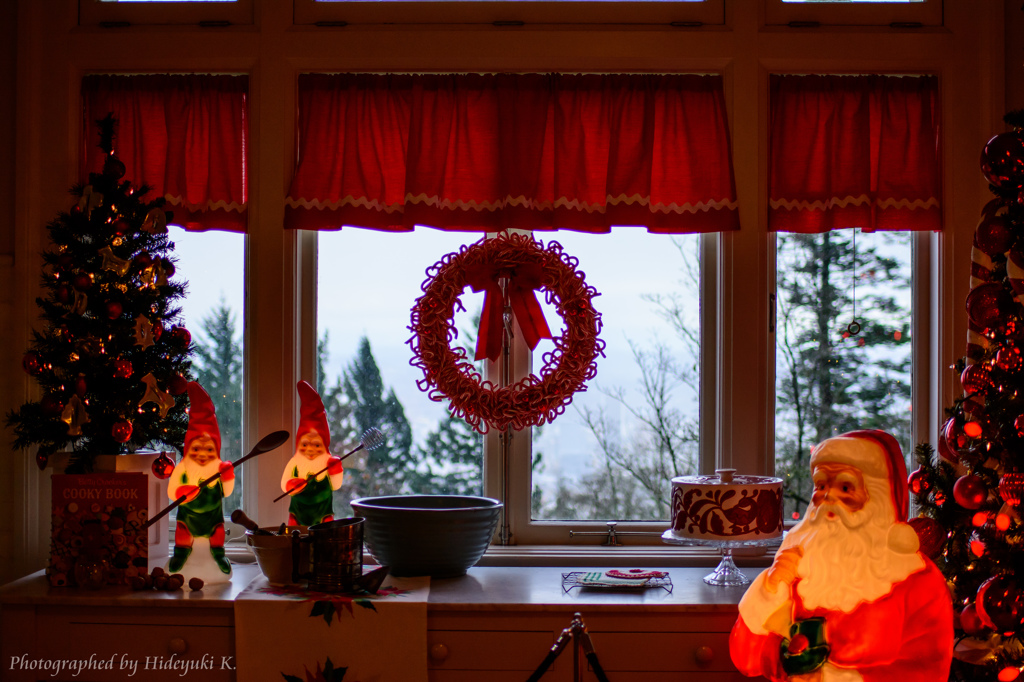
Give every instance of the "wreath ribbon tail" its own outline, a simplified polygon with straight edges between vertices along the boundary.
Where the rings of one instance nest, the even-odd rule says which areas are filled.
[[[494,362],[500,357],[502,348],[503,326],[503,296],[499,285],[496,283],[486,288],[474,360],[489,359]]]
[[[551,339],[552,336],[533,288],[517,288],[511,296],[511,303],[525,340],[531,350],[535,349],[540,339]]]

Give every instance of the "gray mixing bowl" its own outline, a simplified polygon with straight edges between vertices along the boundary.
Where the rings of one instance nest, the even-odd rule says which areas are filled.
[[[429,576],[438,578],[460,576],[479,561],[486,550],[495,531],[503,504],[498,501],[483,497],[452,495],[402,495],[360,498],[350,502],[355,514],[365,519],[365,539],[372,554],[381,565],[389,566],[391,574],[397,576]]]

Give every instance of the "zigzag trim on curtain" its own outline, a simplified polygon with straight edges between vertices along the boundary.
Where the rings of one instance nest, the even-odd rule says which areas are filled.
[[[235,211],[241,213],[246,209],[246,205],[235,202],[228,202],[224,200],[213,201],[209,201],[204,204],[192,204],[187,202],[180,196],[165,195],[164,198],[170,204],[176,206],[181,206],[193,212],[204,212],[212,210],[216,210]]]
[[[289,207],[321,210],[338,208],[349,205],[388,213],[403,212],[405,204],[423,204],[449,210],[495,211],[508,206],[521,206],[535,210],[549,210],[561,207],[593,213],[605,213],[607,205],[636,204],[647,206],[653,212],[681,214],[723,209],[736,210],[739,202],[726,200],[701,202],[694,204],[688,202],[681,206],[674,202],[669,204],[650,204],[650,197],[637,195],[629,196],[606,197],[606,204],[593,204],[563,197],[553,201],[537,201],[521,195],[491,202],[484,202],[443,199],[436,195],[428,197],[424,194],[415,195],[407,194],[404,202],[385,205],[375,199],[347,196],[342,199],[333,201],[288,197],[286,202]]]
[[[830,208],[837,207],[844,208],[850,205],[860,205],[872,203],[871,199],[866,194],[858,197],[848,196],[844,198],[834,197],[827,200],[817,200],[812,202],[805,200],[770,199],[770,208],[774,209],[799,210],[818,210],[823,211]],[[877,207],[885,209],[896,208],[902,209],[906,208],[911,210],[933,208],[939,208],[938,198],[932,197],[927,200],[918,199],[914,200],[889,198],[883,199],[877,199],[873,202]]]

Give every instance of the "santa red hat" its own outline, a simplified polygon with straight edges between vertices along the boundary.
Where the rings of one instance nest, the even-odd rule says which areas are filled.
[[[874,476],[888,481],[892,497],[893,507],[898,521],[906,521],[908,514],[908,493],[906,464],[899,444],[893,436],[881,430],[856,430],[825,440],[813,449],[810,464],[812,468],[821,463],[838,463],[850,465],[866,475]]]
[[[330,451],[330,432],[325,409],[321,398],[314,388],[305,380],[300,380],[297,385],[297,389],[300,399],[300,419],[296,434],[296,440],[308,431],[316,431],[323,441],[325,450]]]
[[[199,383],[192,381],[187,384],[187,390],[190,404],[189,411],[189,422],[183,445],[183,452],[187,452],[191,442],[205,434],[210,436],[214,440],[218,456],[220,455],[221,445],[221,437],[213,403],[209,396]]]

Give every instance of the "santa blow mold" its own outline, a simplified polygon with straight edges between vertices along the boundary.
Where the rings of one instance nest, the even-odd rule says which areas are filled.
[[[920,551],[916,532],[905,521],[908,514],[907,473],[897,440],[883,431],[863,430],[828,439],[813,449],[811,463],[815,491],[802,521],[786,535],[771,567],[757,577],[743,597],[729,643],[732,661],[747,676],[762,675],[772,681],[841,682],[869,681],[932,682],[948,678],[953,646],[953,611],[946,583],[938,569]]]
[[[225,555],[224,544],[225,539],[223,499],[232,493],[234,485],[234,471],[232,463],[221,460],[221,438],[212,401],[204,389],[196,382],[188,382],[187,389],[190,403],[188,427],[183,446],[183,455],[169,477],[168,497],[173,502],[183,495],[187,498],[177,509],[174,552],[167,565],[168,572],[184,574],[186,581],[196,576],[209,584],[229,581],[231,574],[231,565]],[[206,481],[219,472],[220,477],[207,485]]]
[[[281,481],[281,490],[291,495],[288,524],[306,526],[334,520],[333,503],[333,492],[342,486],[344,469],[340,458],[332,456],[330,452],[330,432],[324,406],[320,396],[307,381],[298,381],[297,388],[300,399],[300,420],[296,433],[296,452],[286,465]]]

